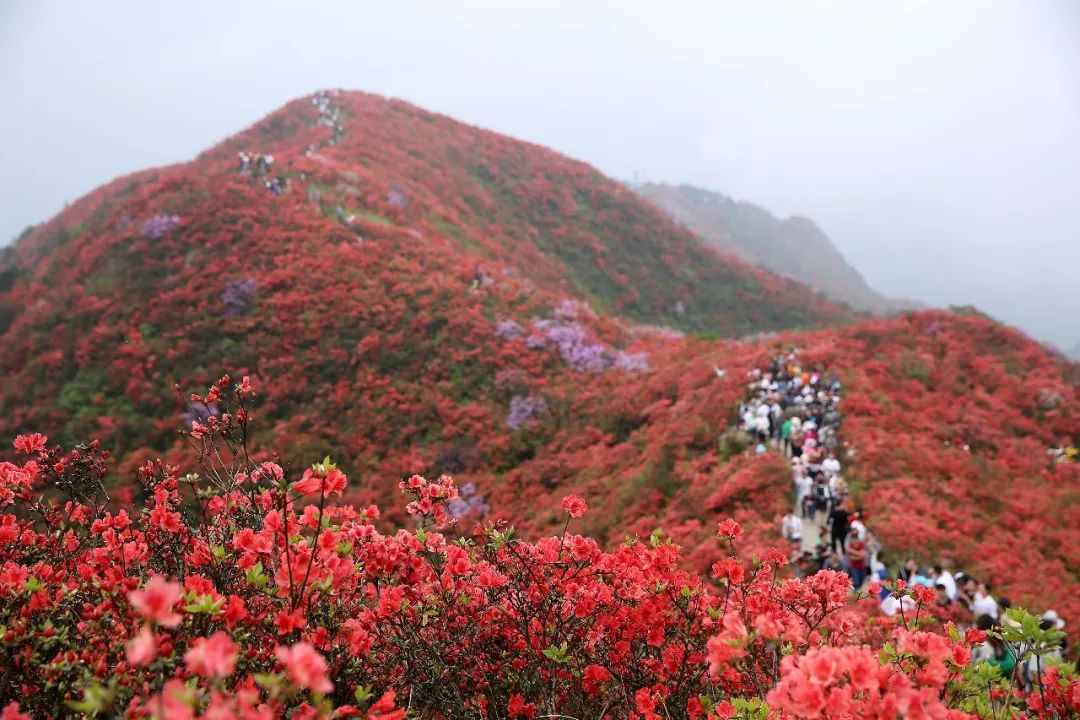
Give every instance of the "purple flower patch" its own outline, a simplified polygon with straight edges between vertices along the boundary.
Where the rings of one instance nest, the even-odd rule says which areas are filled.
[[[519,338],[524,334],[524,328],[518,323],[511,319],[499,320],[496,326],[495,335],[501,339],[512,340]]]
[[[458,498],[448,503],[448,510],[451,516],[457,519],[472,515],[479,516],[485,515],[490,511],[490,507],[482,495],[478,493],[475,483],[469,482],[460,487]]]
[[[588,313],[589,309],[576,301],[564,300],[552,310],[550,318],[533,320],[533,332],[526,340],[526,345],[531,349],[551,348],[556,350],[564,361],[577,372],[602,372],[614,366],[629,372],[643,371],[648,369],[647,356],[639,353],[634,354],[612,349],[591,338],[588,331],[578,320],[579,314]]]
[[[180,225],[180,218],[176,215],[158,214],[144,221],[140,227],[141,233],[147,238],[153,240],[158,240],[171,230]]]
[[[254,278],[246,277],[244,278],[227,280],[223,291],[221,295],[221,299],[225,306],[225,314],[230,317],[240,315],[247,310],[256,294],[258,285]]]
[[[536,395],[523,396],[517,395],[511,399],[510,409],[507,419],[507,427],[513,430],[520,428],[527,423],[548,412],[549,407],[546,401],[542,396]]]

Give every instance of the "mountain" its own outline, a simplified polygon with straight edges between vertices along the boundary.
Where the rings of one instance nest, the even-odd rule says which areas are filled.
[[[1075,362],[1080,362],[1080,343],[1078,343],[1070,349],[1065,352],[1065,355]]]
[[[920,304],[912,301],[887,298],[870,287],[858,271],[849,264],[824,233],[810,220],[803,217],[777,218],[766,210],[750,203],[737,201],[721,194],[687,185],[647,183],[634,188],[637,192],[667,212],[675,219],[719,249],[784,276],[795,278],[856,309],[879,314],[918,308]]]
[[[1024,336],[972,311],[907,313],[891,318],[864,319],[813,291],[706,245],[650,203],[580,162],[403,103],[361,93],[322,93],[295,101],[186,164],[140,172],[112,181],[24,236],[0,261],[0,439],[36,429],[68,445],[96,436],[115,452],[109,481],[121,499],[131,496],[136,469],[153,456],[190,468],[199,453],[178,431],[216,412],[189,398],[224,372],[253,378],[257,389],[251,446],[259,459],[277,458],[292,474],[329,454],[352,478],[350,499],[387,508],[385,523],[399,521],[397,482],[403,475],[453,473],[464,492],[462,518],[510,517],[525,537],[556,530],[565,520],[558,498],[576,492],[594,505],[582,528],[610,546],[661,527],[686,548],[686,565],[704,571],[715,560],[717,519],[732,515],[745,526],[744,551],[765,553],[789,504],[790,470],[785,459],[718,442],[735,418],[748,373],[782,347],[801,346],[808,365],[839,376],[845,388],[844,425],[849,481],[893,563],[910,552],[926,564],[949,552],[961,566],[993,579],[1014,600],[1079,616],[1077,463],[1050,463],[1045,450],[1080,434],[1076,370]]]
[[[333,450],[361,467],[396,473],[418,463],[506,472],[535,450],[505,432],[508,409],[568,372],[560,352],[581,368],[628,364],[646,324],[721,337],[851,321],[853,314],[806,288],[710,249],[631,192],[589,167],[543,148],[482,130],[401,102],[361,93],[323,93],[289,103],[259,123],[182,165],[139,172],[102,186],[21,238],[0,265],[0,325],[6,350],[0,358],[0,435],[7,438],[32,425],[70,443],[95,433],[119,451],[172,448],[177,419],[190,410],[172,387],[197,387],[219,368],[256,376],[275,388],[262,411],[275,433],[287,433],[291,461],[306,462],[312,452]]]

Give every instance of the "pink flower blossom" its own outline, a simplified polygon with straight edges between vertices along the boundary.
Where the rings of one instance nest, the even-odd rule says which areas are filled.
[[[15,438],[14,445],[15,449],[21,453],[31,455],[44,451],[47,441],[47,437],[39,433],[32,433],[19,435]]]
[[[276,648],[275,653],[279,661],[284,665],[289,679],[296,685],[323,694],[330,692],[334,687],[327,674],[328,668],[326,660],[315,649],[310,643],[301,641],[289,647],[280,646]]]
[[[0,720],[31,720],[30,716],[21,712],[17,703],[13,701],[0,710]]]
[[[237,656],[237,647],[226,633],[220,631],[207,638],[199,638],[194,641],[184,656],[185,663],[190,671],[203,677],[227,677],[235,671]]]
[[[181,598],[181,585],[171,582],[159,575],[153,575],[142,590],[131,591],[128,595],[129,601],[138,614],[146,619],[166,627],[177,627],[183,618],[172,609]]]
[[[717,535],[721,537],[736,538],[742,535],[743,531],[741,527],[737,522],[730,518],[729,518],[719,522],[717,530]]]
[[[137,666],[146,666],[157,656],[157,644],[155,636],[148,626],[144,625],[139,632],[128,641],[125,647],[126,660]]]
[[[578,518],[583,517],[587,510],[587,503],[580,497],[572,495],[568,495],[562,499],[561,504],[562,508],[573,518]]]

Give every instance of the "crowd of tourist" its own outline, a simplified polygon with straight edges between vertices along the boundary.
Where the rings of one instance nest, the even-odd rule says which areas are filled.
[[[266,189],[275,195],[281,196],[288,187],[288,178],[283,175],[270,176],[274,165],[274,156],[270,154],[238,152],[239,165],[238,172],[262,182]]]
[[[238,173],[248,176],[261,183],[272,194],[276,196],[282,195],[289,190],[289,178],[282,174],[272,175],[276,158],[271,154],[242,152],[238,153]],[[333,93],[323,91],[314,95],[311,102],[319,113],[318,124],[331,128],[333,132],[332,136],[322,143],[323,146],[337,144],[344,135],[341,112],[332,99]],[[310,145],[306,153],[309,157],[317,151],[316,146]]]
[[[341,121],[342,115],[340,110],[332,99],[336,92],[326,91],[320,91],[312,97],[312,104],[318,111],[320,115],[318,123],[332,129],[334,135],[324,144],[335,145],[344,137],[344,127]]]
[[[791,460],[793,507],[781,522],[782,535],[791,545],[793,566],[797,575],[805,577],[824,569],[839,570],[850,576],[854,593],[870,592],[871,582],[902,580],[909,586],[922,585],[935,591],[934,614],[942,620],[951,620],[959,626],[993,630],[1013,621],[1004,615],[1010,600],[994,595],[992,581],[955,571],[947,558],[928,568],[911,557],[900,568],[888,568],[882,546],[867,524],[867,514],[854,502],[843,474],[842,447],[838,437],[841,423],[842,382],[834,375],[826,378],[819,370],[802,367],[797,349],[775,356],[768,367],[751,370],[748,396],[740,407],[741,430],[751,437],[755,453],[779,452]],[[1018,664],[1016,650],[992,633],[975,654],[976,659],[986,660],[1029,690],[1040,667],[1064,659],[1068,644],[1063,635],[1060,643]],[[915,610],[912,597],[898,597],[883,587],[878,596],[882,613],[891,616]],[[1052,609],[1040,616],[1041,629],[1064,629],[1065,621]]]

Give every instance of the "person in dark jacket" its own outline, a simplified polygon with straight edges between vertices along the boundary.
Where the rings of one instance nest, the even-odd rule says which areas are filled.
[[[843,553],[846,540],[850,530],[850,524],[851,512],[847,509],[845,505],[838,505],[833,508],[829,514],[829,523],[831,540],[830,545],[837,553]]]

